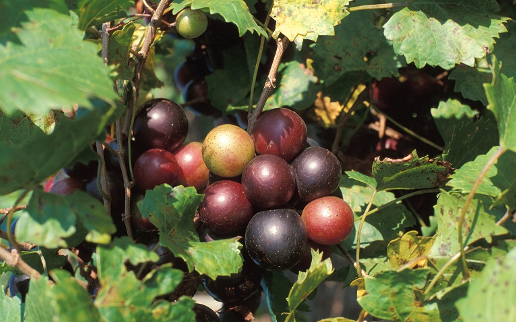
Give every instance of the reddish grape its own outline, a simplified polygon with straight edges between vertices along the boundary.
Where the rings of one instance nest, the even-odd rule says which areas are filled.
[[[209,171],[204,162],[202,156],[202,143],[198,142],[190,142],[177,149],[174,154],[181,169],[180,175],[177,182],[178,185],[189,186],[193,186],[199,191],[203,190],[207,185],[209,176]]]
[[[174,155],[166,150],[158,149],[150,149],[139,156],[134,165],[134,174],[136,186],[143,191],[152,189],[157,186],[166,183],[172,186],[174,186],[179,178],[181,169]]]
[[[291,110],[284,108],[277,108],[279,109],[270,110],[263,113],[256,123],[251,134],[256,147],[257,154],[273,154],[285,159],[288,163],[297,156],[305,147],[307,136],[307,130],[305,122],[298,114]]]
[[[354,217],[353,212],[349,205],[342,199],[331,196],[325,196],[312,201],[306,205],[301,216],[306,226],[308,237],[315,242],[324,245],[332,245],[340,243],[350,235],[354,225]]]

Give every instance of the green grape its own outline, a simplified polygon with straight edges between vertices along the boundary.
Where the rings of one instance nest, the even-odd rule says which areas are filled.
[[[204,33],[208,25],[208,21],[206,15],[200,10],[194,10],[187,8],[179,13],[176,18],[176,28],[178,33],[182,36],[186,38],[195,38],[199,36]]]

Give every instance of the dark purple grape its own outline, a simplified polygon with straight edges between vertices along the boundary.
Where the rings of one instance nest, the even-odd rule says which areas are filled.
[[[10,277],[9,284],[9,291],[10,297],[15,297],[19,292],[20,296],[21,294],[22,302],[25,302],[25,297],[28,292],[29,288],[30,279],[28,275],[23,275],[17,276],[14,274]]]
[[[245,261],[240,272],[232,274],[229,276],[219,276],[214,280],[206,276],[204,278],[204,285],[206,290],[215,300],[227,303],[231,303],[243,301],[261,289],[260,285],[262,274],[261,269],[252,261]]]
[[[87,164],[82,163],[78,162],[71,168],[63,167],[63,171],[70,177],[79,180],[89,180],[97,175],[97,171],[98,165],[98,161],[94,160],[96,161],[91,161]]]
[[[204,101],[200,101],[186,106],[184,107],[187,108],[197,115],[211,116],[216,118],[222,116],[222,112],[213,106],[208,98],[208,86],[206,81],[202,78],[197,78],[192,80],[187,84],[183,90],[183,98],[185,102],[190,102],[190,101],[198,99],[198,100],[205,99]]]
[[[310,147],[303,151],[292,163],[296,180],[297,191],[300,202],[307,203],[320,197],[329,195],[338,187],[341,176],[341,165],[337,157],[330,151],[321,147]]]
[[[195,322],[220,322],[220,320],[218,316],[212,309],[205,305],[204,304],[196,303],[194,306],[193,311],[196,313]]]
[[[199,78],[203,78],[210,73],[209,68],[208,68],[204,59],[197,59],[189,57],[187,60],[177,66],[174,71],[174,82],[176,86],[179,91],[183,91],[187,84],[194,79]]]
[[[148,150],[141,154],[136,161],[133,167],[135,182],[136,186],[142,191],[154,189],[154,187],[165,183],[174,186],[178,180],[181,174],[181,169],[177,160],[173,154],[165,150],[156,148]]]
[[[295,266],[290,269],[293,272],[297,274],[301,271],[305,271],[309,269],[311,265],[312,259],[312,252],[311,254],[312,249],[323,253],[322,260],[329,258],[332,254],[333,250],[331,245],[322,245],[315,242],[309,239],[308,242],[308,246],[304,254],[299,262]]]
[[[48,192],[51,193],[62,195],[67,195],[77,190],[86,190],[86,186],[85,183],[74,178],[69,177],[65,177],[55,182],[54,183]]]
[[[264,112],[260,117],[253,128],[251,136],[255,144],[257,154],[273,154],[285,159],[288,163],[295,158],[305,147],[307,136],[307,129],[304,120],[294,111],[284,108],[280,108]]]
[[[262,209],[268,209],[277,208],[286,205],[294,194],[295,190],[295,177],[292,167],[283,159],[277,156],[269,154],[264,154],[256,157],[250,161],[244,169],[241,180],[244,191],[251,204]]]
[[[133,131],[133,135],[138,152],[156,148],[172,151],[179,147],[185,140],[188,130],[188,120],[182,107],[170,100],[159,98],[148,101],[137,115],[134,122]]]
[[[207,187],[204,191],[204,199],[199,206],[199,217],[205,226],[216,233],[225,234],[229,234],[240,231],[245,228],[247,224],[254,214],[254,208],[248,200],[240,183],[228,180],[221,180]]]
[[[277,209],[273,210],[262,211],[255,214],[248,224],[245,235],[245,244],[249,255],[258,265],[267,270],[282,270],[289,269],[299,262],[305,251],[308,246],[308,239],[305,225],[298,213],[291,209]]]
[[[260,305],[262,296],[262,291],[261,289],[248,298],[240,302],[236,302],[224,303],[220,310],[219,317],[222,322],[244,322],[249,321],[247,318],[250,313],[253,314],[256,312]]]

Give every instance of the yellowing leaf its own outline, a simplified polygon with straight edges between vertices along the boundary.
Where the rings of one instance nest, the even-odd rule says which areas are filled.
[[[413,260],[423,256],[429,254],[434,241],[434,238],[418,236],[416,231],[410,231],[401,237],[390,242],[387,248],[387,253],[391,266],[395,269],[397,269],[404,265],[409,263]],[[419,261],[412,264],[411,268],[415,265],[422,267],[427,267],[427,260],[423,258]]]
[[[316,41],[319,35],[334,35],[334,27],[350,13],[342,8],[350,2],[350,0],[323,0],[319,1],[305,0],[278,0],[274,2],[271,14],[271,17],[276,20],[276,29],[273,34],[275,38],[281,33],[285,35],[290,41],[294,41],[299,49],[303,41],[305,39]]]

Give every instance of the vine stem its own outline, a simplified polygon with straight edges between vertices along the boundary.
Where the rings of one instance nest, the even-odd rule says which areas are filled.
[[[357,236],[356,254],[357,274],[358,278],[364,277],[362,275],[360,264],[360,249],[361,233],[363,225],[370,209],[373,203],[375,196],[377,192],[376,188],[375,188],[372,195],[371,199],[364,213],[361,218],[362,218],[358,229]]]
[[[17,243],[21,246],[21,250],[28,251],[29,251],[35,248],[36,246],[36,245],[28,243]],[[0,238],[7,240],[9,240],[9,235],[6,231],[2,230],[0,230]]]
[[[491,166],[493,165],[506,150],[504,147],[499,147],[499,148],[488,161],[479,174],[473,185],[471,190],[467,197],[466,201],[461,210],[460,217],[458,223],[458,238],[460,249],[460,254],[462,261],[464,272],[463,281],[468,280],[470,276],[470,272],[466,262],[463,237],[462,233],[464,220],[469,206],[482,180],[486,175]]]
[[[248,114],[248,127],[247,132],[251,134],[257,120],[261,114],[265,105],[267,99],[276,81],[276,76],[282,56],[289,42],[288,38],[286,37],[277,40],[277,48],[264,88],[258,101],[256,107],[253,112]]]
[[[439,188],[431,188],[433,189],[428,189],[415,191],[399,197],[387,203],[382,205],[379,207],[372,210],[367,214],[370,215],[379,211],[391,205],[399,202],[410,197],[417,195],[424,194],[428,193],[439,192]],[[356,219],[354,220],[356,221],[361,220],[363,216],[360,217]]]
[[[116,155],[118,156],[119,163],[121,170],[124,183],[125,194],[124,201],[124,212],[122,215],[122,219],[126,228],[128,236],[131,240],[134,240],[130,220],[131,214],[130,210],[130,206],[131,190],[133,183],[130,179],[128,173],[127,168],[125,164],[125,159],[123,145],[123,141],[121,125],[121,121],[119,118],[116,122],[116,126],[117,140],[118,147]]]
[[[402,129],[407,133],[425,143],[441,151],[445,150],[444,149],[444,148],[425,138],[421,136],[404,126],[400,124],[386,114],[375,106],[371,105],[374,110],[378,113],[384,116],[391,122],[397,126]]]
[[[358,266],[356,262],[348,252],[339,244],[336,244],[337,247],[345,256],[353,265],[357,270],[360,269],[362,274],[362,276],[364,276],[368,277],[369,275],[359,266]]]
[[[0,256],[5,262],[9,266],[16,268],[25,274],[37,280],[41,277],[41,274],[26,263],[21,257],[19,253],[16,249],[11,250],[11,252],[4,248],[5,247],[0,247]]]
[[[249,115],[251,114],[253,109],[254,93],[254,89],[256,82],[259,67],[263,51],[265,41],[265,37],[262,35],[260,38],[260,43],[259,50],[256,62],[251,86],[249,103],[248,107],[248,111]],[[270,19],[270,15],[272,10],[272,5],[263,26],[265,30],[266,29]],[[255,20],[257,20],[256,17]]]
[[[18,205],[28,193],[32,191],[32,189],[28,188],[21,193],[15,201],[14,205],[13,206],[7,215],[7,227],[11,228],[12,222],[12,218],[15,211],[14,211]],[[21,248],[11,233],[10,229],[8,229],[7,232],[7,236],[10,243],[14,246],[18,253],[22,252],[21,251]]]
[[[383,9],[389,9],[399,7],[404,7],[408,6],[413,2],[411,1],[406,1],[408,2],[394,3],[390,3],[371,5],[364,5],[353,7],[348,7],[347,10],[351,12],[356,11],[368,10]]]

